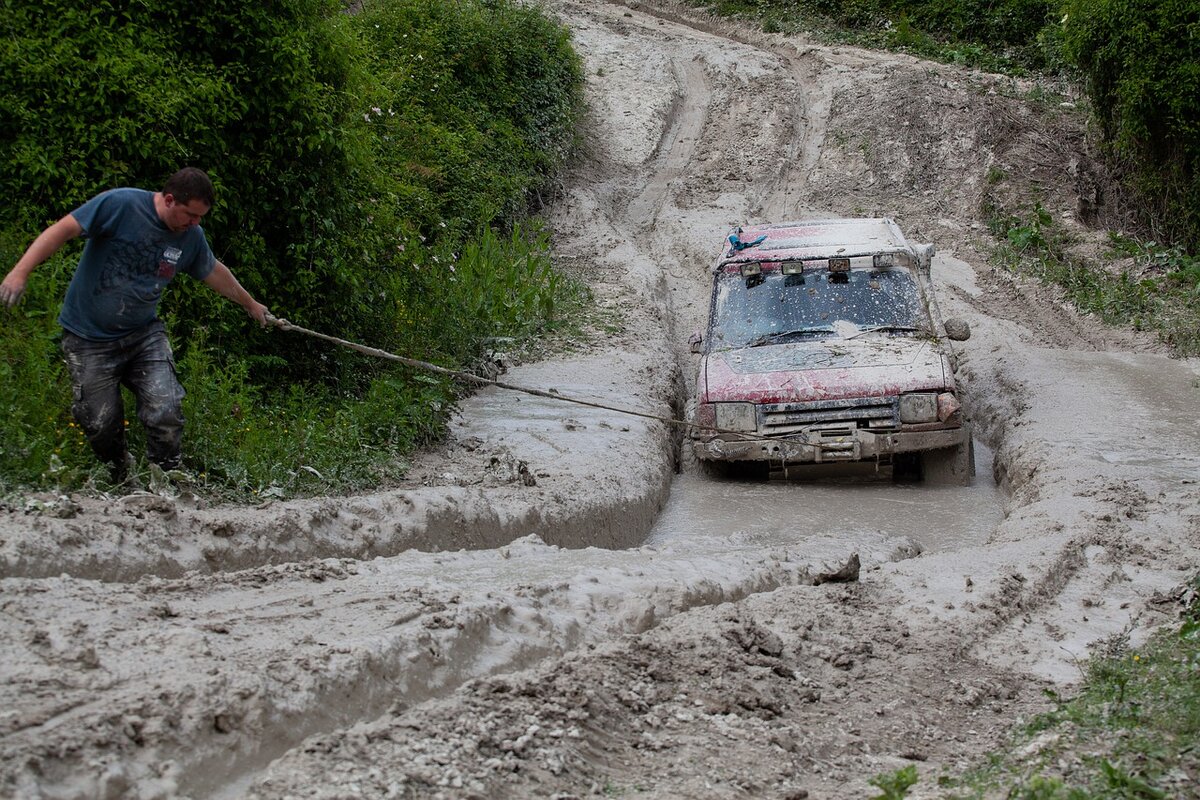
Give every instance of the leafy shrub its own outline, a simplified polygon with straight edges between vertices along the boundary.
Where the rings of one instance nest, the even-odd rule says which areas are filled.
[[[1063,24],[1063,40],[1067,55],[1082,73],[1105,139],[1116,158],[1129,164],[1153,225],[1170,239],[1194,251],[1200,243],[1200,24],[1195,3],[1187,0],[1069,0]]]
[[[218,0],[190,8],[163,1],[103,0],[85,7],[65,0],[7,0],[0,31],[0,162],[0,191],[23,202],[4,209],[0,223],[28,227],[30,234],[101,189],[123,184],[154,188],[182,162],[203,165],[214,178],[220,199],[206,223],[218,257],[230,263],[251,292],[296,321],[319,321],[346,334],[394,345],[428,339],[423,335],[400,337],[391,304],[378,302],[381,276],[387,289],[421,297],[423,281],[393,276],[420,264],[420,241],[460,243],[482,224],[503,223],[525,212],[528,192],[544,181],[566,152],[578,102],[579,70],[565,33],[536,12],[505,2],[442,3],[431,0],[379,0],[348,16],[336,0],[287,0],[265,5]],[[227,352],[275,356],[293,365],[277,379],[320,373],[338,375],[337,363],[275,347],[271,338],[243,336],[243,320],[205,292],[176,288],[174,330],[186,344],[192,325],[204,325]]]
[[[11,201],[0,207],[0,260],[12,264],[40,229],[100,190],[123,184],[154,188],[183,163],[201,166],[213,177],[219,198],[204,223],[215,252],[274,313],[308,327],[446,365],[468,362],[495,330],[533,333],[551,322],[558,298],[571,292],[545,263],[546,241],[519,225],[570,150],[581,97],[581,68],[564,29],[514,0],[368,0],[350,15],[340,0],[283,0],[265,5],[219,0],[191,7],[160,0],[103,0],[82,6],[61,0],[3,0],[0,35],[0,188]],[[415,404],[444,413],[456,390],[314,340],[254,328],[239,310],[192,280],[172,283],[161,306],[194,402],[189,423],[214,454],[193,459],[238,486],[277,485],[283,480],[249,464],[251,448],[235,447],[237,426],[198,400],[304,419],[355,413],[353,403],[399,421],[396,435],[362,419],[350,426],[387,457],[438,430]],[[48,440],[69,417],[61,369],[52,347],[54,316],[80,251],[76,242],[37,270],[21,308],[5,317],[0,362],[38,387],[31,395],[6,382],[0,400],[30,412],[0,423],[0,433]],[[47,451],[0,452],[0,477],[37,484]],[[354,449],[349,433],[329,446]],[[406,410],[380,412],[385,399]]]

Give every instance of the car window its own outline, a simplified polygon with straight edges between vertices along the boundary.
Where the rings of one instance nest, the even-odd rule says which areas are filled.
[[[859,329],[879,326],[926,327],[918,290],[909,272],[903,269],[853,270],[848,273],[831,273],[825,269],[812,269],[796,275],[785,275],[776,271],[744,277],[736,273],[720,273],[717,277],[712,344],[715,349],[742,347],[775,334],[793,332],[797,338],[831,336],[838,321],[853,323]]]

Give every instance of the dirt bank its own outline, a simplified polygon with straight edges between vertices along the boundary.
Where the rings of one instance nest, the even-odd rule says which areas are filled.
[[[1052,293],[989,269],[981,207],[993,166],[1041,187],[1045,208],[1076,226],[1071,161],[1086,157],[1076,123],[1025,97],[1011,81],[907,58],[766,36],[665,5],[554,1],[545,4],[570,26],[585,61],[592,109],[584,157],[552,215],[557,263],[590,281],[612,324],[587,352],[514,369],[505,380],[672,416],[686,407],[694,362],[685,341],[707,313],[707,272],[723,232],[732,224],[815,216],[889,214],[914,239],[934,242],[943,312],[969,320],[975,332],[958,356],[978,435],[996,459],[983,494],[944,493],[945,517],[924,510],[941,489],[790,485],[779,491],[699,476],[665,424],[490,390],[466,402],[450,443],[417,464],[410,486],[388,494],[239,508],[200,508],[150,497],[75,500],[67,518],[20,512],[0,518],[2,686],[0,795],[22,797],[568,797],[625,794],[653,797],[865,797],[871,775],[916,763],[922,778],[913,795],[937,797],[937,774],[965,767],[1044,701],[1040,688],[1073,682],[1090,645],[1124,631],[1136,639],[1175,613],[1167,593],[1200,566],[1200,434],[1194,432],[1200,365],[1166,358],[1154,343],[1077,316]],[[661,508],[730,507],[748,494],[764,498],[733,515],[681,516],[646,538]]]

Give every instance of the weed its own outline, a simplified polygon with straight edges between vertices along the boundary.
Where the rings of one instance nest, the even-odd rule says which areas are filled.
[[[1004,170],[994,165],[988,168],[985,178],[986,185],[993,186],[1003,182],[1008,177],[1008,173]]]
[[[893,772],[880,774],[870,779],[869,784],[881,790],[881,794],[877,795],[873,800],[900,800],[906,796],[909,788],[919,781],[916,766],[908,765]]]

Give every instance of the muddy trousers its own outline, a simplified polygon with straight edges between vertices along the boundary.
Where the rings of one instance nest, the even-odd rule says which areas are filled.
[[[137,415],[147,435],[147,458],[165,470],[179,468],[184,417],[182,412],[183,388],[177,377],[173,356],[162,322],[157,320],[143,328],[115,341],[92,341],[64,331],[62,345],[73,387],[73,415],[87,437],[98,459],[112,467],[115,475],[123,475],[127,456],[124,409],[120,386],[129,387],[136,399]]]

